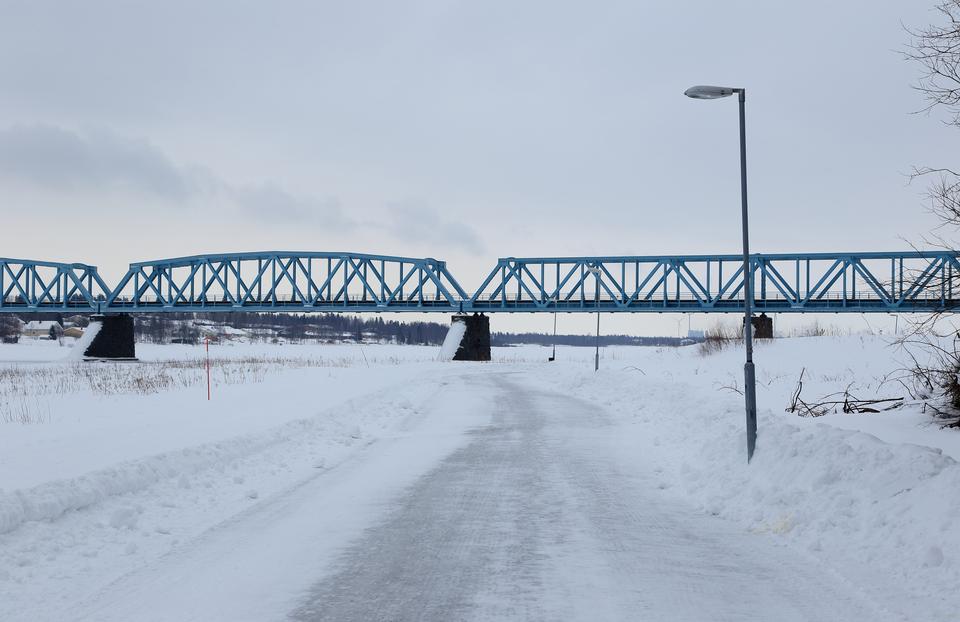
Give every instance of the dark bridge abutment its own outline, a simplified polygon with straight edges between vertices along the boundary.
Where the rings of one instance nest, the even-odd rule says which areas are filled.
[[[99,324],[99,330],[83,352],[83,357],[87,359],[136,360],[133,317],[129,314],[110,314],[108,315],[95,315],[91,317],[91,323],[87,330],[91,329],[94,325]]]
[[[759,339],[771,339],[774,337],[773,328],[773,319],[764,313],[762,313],[758,316],[751,316],[751,323],[753,331],[753,337]],[[745,323],[741,322],[741,327],[743,327]]]
[[[471,315],[453,315],[452,323],[462,322],[467,326],[453,360],[458,361],[491,361],[491,354],[489,316],[475,313]]]

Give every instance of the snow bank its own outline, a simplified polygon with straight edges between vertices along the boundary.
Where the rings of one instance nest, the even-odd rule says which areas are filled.
[[[457,321],[452,323],[441,347],[438,360],[443,361],[452,361],[456,353],[459,348],[466,331],[466,323]]]
[[[315,420],[303,419],[286,424],[266,434],[246,436],[129,461],[73,478],[48,482],[32,488],[7,493],[0,490],[0,534],[12,531],[27,521],[54,520],[69,511],[84,508],[114,496],[141,490],[161,480],[193,474],[200,470],[245,457],[274,445],[288,441],[310,431],[315,425]]]
[[[622,438],[622,461],[634,463],[639,471],[654,471],[662,493],[690,499],[706,513],[737,522],[754,532],[774,534],[820,559],[860,586],[874,586],[874,596],[893,610],[923,612],[919,619],[954,619],[954,607],[942,597],[960,583],[960,533],[954,527],[960,511],[960,464],[938,448],[903,442],[902,437],[914,439],[919,416],[901,412],[832,416],[849,426],[885,424],[883,440],[862,431],[841,429],[817,419],[805,419],[783,412],[801,368],[807,367],[811,397],[841,389],[853,380],[885,395],[892,389],[877,382],[870,372],[895,369],[894,353],[881,342],[835,339],[789,340],[760,346],[756,359],[763,376],[758,378],[758,445],[752,464],[747,465],[743,397],[732,390],[737,380],[742,387],[742,349],[702,358],[693,351],[664,351],[633,361],[608,361],[598,375],[585,365],[550,368],[557,372],[539,381],[602,405],[626,426]],[[958,433],[934,427],[926,432],[952,446]],[[893,579],[900,590],[883,592]]]
[[[424,416],[439,419],[443,438],[429,439],[429,450],[418,452],[418,459],[460,442],[471,419],[442,417],[448,405],[438,401],[438,390],[461,370],[427,362],[433,373],[423,374],[423,365],[382,368],[286,370],[276,383],[224,387],[209,408],[178,408],[172,403],[181,390],[160,395],[98,400],[97,417],[32,426],[5,426],[0,432],[36,432],[32,449],[46,446],[37,441],[63,439],[45,449],[63,448],[64,465],[57,451],[23,452],[10,460],[0,449],[0,462],[21,471],[32,466],[40,475],[8,474],[6,467],[0,468],[0,482],[40,481],[39,485],[0,489],[0,619],[25,621],[76,619],[76,604],[127,574],[144,567],[237,516],[315,481],[338,485],[342,465],[354,464],[351,458],[386,436],[386,446],[402,431],[404,437]],[[94,448],[81,430],[90,427],[95,435],[118,437]],[[256,424],[250,418],[283,423],[241,435],[236,432]],[[116,463],[114,445],[128,446],[136,458]],[[82,470],[104,457],[85,458],[79,454],[106,454],[108,467]],[[316,404],[328,374],[333,374],[322,408]],[[143,449],[172,444],[179,449],[147,455]],[[409,461],[391,471],[391,478],[410,471]],[[446,399],[461,402],[461,393],[449,387]],[[222,399],[232,392],[245,408]],[[209,423],[184,429],[192,419]],[[125,398],[140,400],[140,412]],[[215,442],[196,442],[214,433]],[[51,472],[73,476],[49,479]],[[80,408],[89,408],[91,403],[80,399]],[[332,516],[340,517],[340,508],[333,508]],[[192,447],[179,445],[192,439]],[[140,436],[127,435],[137,428]]]

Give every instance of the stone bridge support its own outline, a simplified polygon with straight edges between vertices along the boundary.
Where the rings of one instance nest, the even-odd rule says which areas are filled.
[[[771,339],[774,337],[773,330],[773,318],[762,313],[758,316],[754,316],[751,318],[751,322],[753,329],[753,337],[759,339]]]
[[[489,316],[474,313],[473,315],[453,315],[452,323],[461,322],[466,325],[466,330],[453,360],[458,361],[487,361],[491,360]]]
[[[91,323],[87,330],[99,324],[99,329],[93,339],[87,346],[83,353],[85,359],[136,360],[134,333],[134,324],[133,317],[129,314],[110,314],[108,315],[95,315],[91,317]]]

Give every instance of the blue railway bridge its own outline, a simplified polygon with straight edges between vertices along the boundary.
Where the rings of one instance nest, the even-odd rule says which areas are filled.
[[[205,255],[133,263],[115,286],[107,284],[94,265],[0,258],[0,313],[45,311],[83,313],[234,312],[363,312],[514,313],[518,312],[727,313],[743,311],[743,264],[741,255],[700,255],[501,258],[476,290],[465,290],[442,260],[348,253],[304,252],[267,252]],[[750,263],[755,308],[762,312],[787,313],[921,313],[953,310],[960,300],[953,277],[960,272],[960,254],[946,251],[894,252],[783,254],[753,254]]]
[[[743,313],[744,271],[742,255],[687,255],[500,258],[476,290],[465,290],[442,260],[349,253],[309,252],[262,252],[202,255],[133,263],[114,286],[107,283],[94,265],[0,258],[0,313],[50,312],[102,314],[101,342],[112,340],[126,345],[99,350],[133,356],[132,314],[174,312],[399,312],[472,314],[503,313]],[[762,313],[925,313],[954,311],[960,301],[953,282],[960,271],[960,254],[947,251],[909,251],[899,252],[752,254],[749,266],[754,309]]]

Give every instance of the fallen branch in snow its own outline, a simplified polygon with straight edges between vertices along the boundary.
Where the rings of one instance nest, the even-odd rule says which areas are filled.
[[[808,404],[800,398],[803,386],[803,376],[806,368],[802,368],[794,394],[790,405],[785,412],[796,413],[800,416],[805,416],[816,417],[821,416],[827,413],[827,409],[822,406],[817,404],[813,405]]]
[[[729,384],[725,384],[718,386],[719,389],[731,391],[736,393],[740,395],[744,395],[743,391],[739,387],[737,382],[735,379]]]
[[[802,391],[805,368],[803,368],[798,379],[797,387],[790,405],[785,412],[795,413],[804,417],[818,417],[835,411],[839,405],[843,413],[850,414],[876,413],[901,407],[905,401],[903,397],[892,398],[860,399],[850,394],[851,384],[844,391],[826,395],[815,402],[809,403],[801,399],[800,395]]]
[[[842,411],[849,414],[874,413],[891,410],[901,407],[904,402],[904,397],[890,398],[868,399],[861,399],[853,398],[845,391]]]

